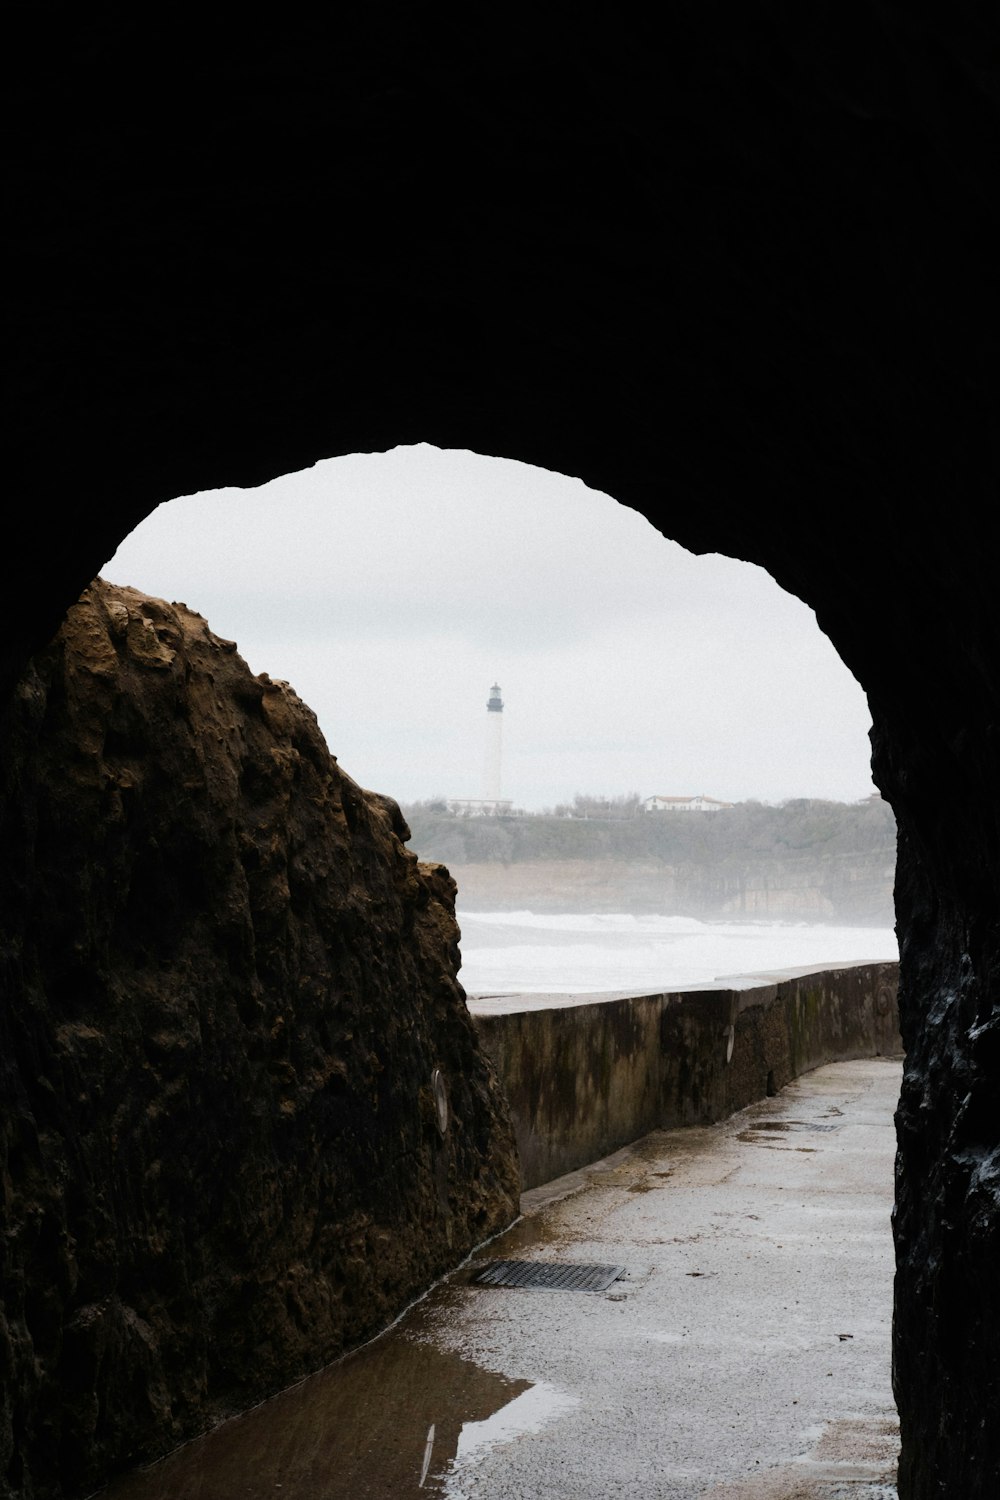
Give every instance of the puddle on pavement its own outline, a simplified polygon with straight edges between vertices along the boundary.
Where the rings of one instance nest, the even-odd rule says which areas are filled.
[[[520,1433],[538,1431],[545,1421],[576,1400],[546,1385],[511,1379],[394,1331],[247,1413],[233,1419],[152,1466],[113,1483],[101,1495],[101,1500],[339,1500],[444,1496],[445,1482],[457,1459],[460,1468]]]
[[[560,1226],[559,1219],[560,1202],[555,1202],[547,1212],[527,1214],[491,1243],[489,1253],[513,1258],[517,1250],[541,1248],[547,1250],[561,1246],[565,1240],[565,1235]]]
[[[454,1467],[458,1476],[466,1466],[474,1463],[499,1444],[530,1433],[539,1432],[553,1417],[578,1405],[579,1399],[545,1382],[537,1382],[529,1387],[493,1415],[482,1421],[464,1423],[459,1435]]]
[[[744,1143],[775,1146],[776,1142],[767,1138],[782,1134],[802,1132],[819,1133],[826,1133],[840,1129],[839,1125],[795,1120],[771,1120],[756,1121],[737,1134],[737,1139]],[[815,1148],[796,1147],[797,1150],[811,1150]]]

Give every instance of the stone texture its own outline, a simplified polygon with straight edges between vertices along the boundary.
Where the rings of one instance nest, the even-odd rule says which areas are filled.
[[[119,23],[81,10],[52,27],[45,10],[23,11],[11,33],[11,113],[21,130],[6,202],[16,223],[11,288],[7,551],[17,573],[1,604],[0,652],[8,687],[130,528],[161,500],[222,484],[254,484],[327,456],[420,441],[499,454],[574,474],[637,508],[686,547],[753,559],[806,601],[870,696],[877,780],[900,826],[897,896],[906,1077],[900,1113],[896,1370],[903,1439],[902,1500],[996,1494],[1000,1341],[998,890],[1000,886],[1000,656],[996,604],[1000,287],[1000,89],[995,16],[968,6],[864,0],[850,7],[778,7],[752,0],[735,7],[682,6],[642,19],[592,15],[439,28],[425,12],[363,9],[236,27],[229,16],[200,15],[197,30],[163,10]]]
[[[394,803],[361,790],[330,756],[313,715],[288,685],[252,675],[238,654],[189,609],[97,582],[71,610],[57,638],[31,662],[4,714],[2,923],[3,1259],[0,1365],[3,1381],[0,1492],[34,1497],[85,1492],[121,1463],[164,1451],[222,1414],[245,1407],[383,1327],[406,1301],[517,1212],[517,1167],[505,1104],[477,1043],[459,984],[453,883],[443,865],[422,865],[401,843],[408,832]],[[435,1068],[443,1072],[451,1121],[441,1135],[431,1085]]]

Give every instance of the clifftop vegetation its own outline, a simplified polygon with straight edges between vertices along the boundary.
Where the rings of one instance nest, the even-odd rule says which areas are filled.
[[[412,832],[410,847],[421,857],[452,865],[531,862],[550,860],[659,860],[668,865],[753,863],[809,856],[813,858],[855,856],[894,863],[896,830],[891,807],[879,799],[850,803],[798,798],[775,806],[750,800],[714,813],[689,812],[643,813],[637,796],[603,798],[578,796],[572,805],[550,813],[484,817],[450,812],[442,798],[411,804],[403,809]]]

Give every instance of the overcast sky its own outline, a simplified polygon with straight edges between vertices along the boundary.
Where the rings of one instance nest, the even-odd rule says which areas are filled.
[[[662,536],[643,518],[576,480],[517,463],[421,446],[324,462],[255,490],[222,490],[167,502],[130,535],[101,571],[104,577],[189,606],[204,615],[215,633],[235,640],[252,670],[287,680],[316,713],[331,750],[356,781],[406,802],[434,796],[482,796],[488,689],[495,679],[504,692],[503,795],[531,810],[571,799],[575,793],[705,794],[726,800],[822,797],[851,801],[870,794],[869,714],[864,694],[802,603],[782,591],[760,568],[715,555],[696,558]]]

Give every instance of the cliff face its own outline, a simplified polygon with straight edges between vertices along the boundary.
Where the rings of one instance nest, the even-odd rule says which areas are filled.
[[[518,1178],[512,1135],[491,1068],[479,1049],[456,977],[455,885],[443,865],[421,865],[401,842],[409,834],[394,803],[361,790],[331,758],[314,717],[287,685],[253,677],[235,650],[189,610],[99,582],[85,593],[50,646],[33,659],[5,713],[2,801],[2,1015],[4,1302],[0,1319],[0,1480],[25,1497],[84,1492],[116,1465],[165,1449],[223,1412],[251,1403],[379,1329],[414,1293],[516,1213]]]
[[[460,817],[425,802],[407,809],[414,845],[425,857],[445,862],[458,881],[461,908],[471,911],[527,908],[539,912],[621,911],[692,916],[704,919],[801,920],[892,926],[896,830],[891,808],[879,799],[851,804],[799,798],[775,807],[748,801],[715,816],[655,814],[619,818],[565,817],[540,814],[495,818]]]
[[[841,857],[834,859],[805,858],[741,863],[674,866],[648,860],[538,860],[507,864],[495,863],[451,864],[450,869],[458,884],[464,911],[529,910],[537,912],[626,912],[693,916],[703,920],[808,921],[892,927],[894,869],[879,861]]]

